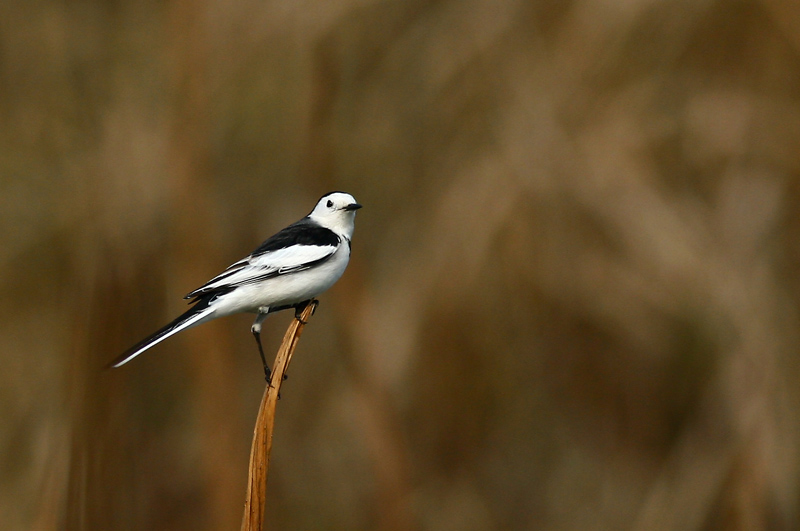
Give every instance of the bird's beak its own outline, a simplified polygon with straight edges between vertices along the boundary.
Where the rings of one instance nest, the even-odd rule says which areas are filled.
[[[346,211],[354,211],[358,209],[362,208],[362,205],[357,203],[353,203],[348,205],[343,208]]]

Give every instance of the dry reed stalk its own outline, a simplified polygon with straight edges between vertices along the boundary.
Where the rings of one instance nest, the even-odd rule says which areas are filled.
[[[294,319],[286,331],[274,363],[271,380],[267,385],[261,402],[255,427],[251,450],[247,493],[241,531],[260,531],[263,527],[266,486],[273,435],[276,407],[282,382],[304,326],[313,314],[317,304],[315,299],[301,312],[300,319]]]

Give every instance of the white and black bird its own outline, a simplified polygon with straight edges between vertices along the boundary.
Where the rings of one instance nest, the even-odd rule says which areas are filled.
[[[342,192],[332,192],[323,196],[307,216],[283,229],[265,241],[247,257],[233,264],[220,274],[184,297],[195,305],[179,317],[126,351],[109,365],[119,367],[174,334],[217,318],[243,312],[258,314],[250,330],[256,339],[268,381],[271,377],[260,340],[261,325],[269,313],[294,308],[297,315],[314,298],[331,287],[342,275],[349,261],[356,209],[361,208],[352,195]]]

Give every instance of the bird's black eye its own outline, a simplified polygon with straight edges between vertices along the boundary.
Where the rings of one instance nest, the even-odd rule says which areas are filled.
[[[326,204],[328,208],[331,208],[333,206],[333,202],[330,200],[328,200]]]

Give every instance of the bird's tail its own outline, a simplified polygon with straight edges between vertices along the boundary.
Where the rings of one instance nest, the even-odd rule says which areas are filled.
[[[212,297],[207,298],[198,300],[194,306],[171,322],[138,343],[126,351],[110,363],[108,364],[108,368],[113,368],[120,367],[151,347],[177,333],[207,320],[213,316],[214,310],[208,305]]]

